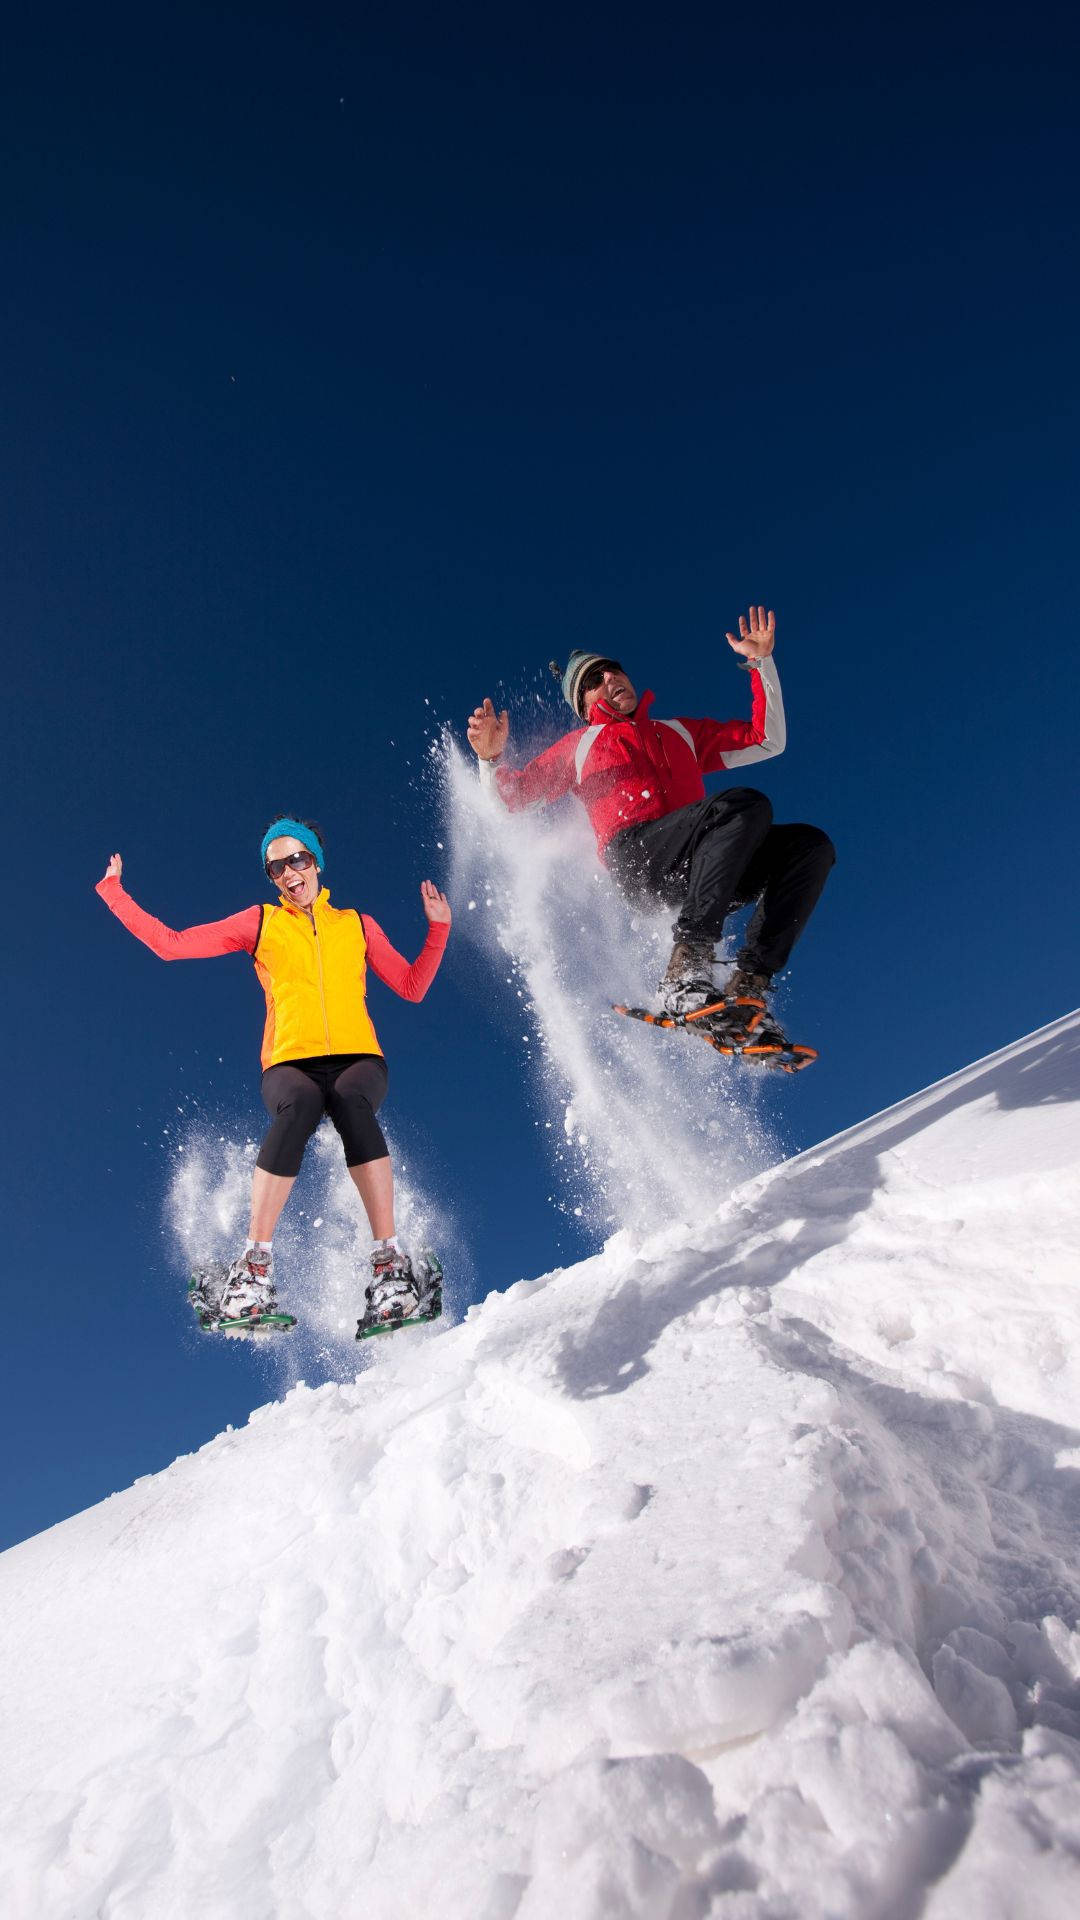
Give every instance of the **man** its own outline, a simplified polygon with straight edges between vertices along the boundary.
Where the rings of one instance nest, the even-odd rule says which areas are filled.
[[[706,797],[703,774],[736,770],[784,751],[786,732],[780,686],[774,662],[775,615],[758,606],[725,637],[751,676],[750,720],[653,719],[651,692],[639,696],[617,660],[580,650],[573,652],[561,680],[564,696],[582,724],[517,772],[501,764],[508,737],[508,716],[486,699],[468,721],[468,738],[479,759],[481,778],[511,811],[550,802],[572,791],[587,809],[603,862],[628,901],[678,907],[673,949],[660,985],[664,1014],[680,1018],[718,1001],[712,970],[715,944],[732,909],[758,902],[724,1000],[753,999],[766,1009],[755,1023],[753,1055],[764,1059],[789,1045],[768,1002],[768,990],[810,917],[836,856],[824,832],[809,825],[773,825],[770,801],[753,787],[729,787]],[[730,1036],[733,1015],[716,1016]]]

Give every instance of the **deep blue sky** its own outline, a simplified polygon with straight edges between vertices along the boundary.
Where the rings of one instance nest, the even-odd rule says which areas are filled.
[[[805,1146],[1075,1005],[1077,242],[1076,28],[1071,8],[907,14],[774,8],[762,25],[729,8],[216,6],[43,10],[8,27],[3,150],[3,608],[6,631],[9,1202],[3,1457],[20,1463],[2,1537],[39,1529],[245,1417],[267,1390],[249,1355],[196,1342],[162,1234],[163,1130],[189,1095],[256,1127],[260,997],[243,960],[165,969],[112,923],[90,889],[117,846],[134,896],[173,925],[214,917],[260,898],[256,842],[278,806],[310,812],[328,827],[334,898],[368,907],[409,952],[419,945],[418,879],[439,872],[437,812],[415,777],[433,715],[461,718],[501,678],[524,717],[548,658],[581,643],[617,654],[669,712],[741,712],[746,690],[721,635],[751,598],[776,606],[791,747],[762,777],[779,814],[827,826],[841,860],[791,982],[800,1035],[821,1044],[821,1064],[782,1091],[789,1142]],[[392,1115],[423,1114],[437,1177],[470,1231],[481,1292],[504,1270],[508,1237],[537,1272],[581,1247],[550,1205],[510,1008],[462,941],[421,1012],[372,998],[393,1071]]]

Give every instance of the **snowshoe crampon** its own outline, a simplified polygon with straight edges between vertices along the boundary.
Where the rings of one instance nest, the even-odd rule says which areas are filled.
[[[211,1263],[195,1269],[189,1281],[188,1298],[203,1331],[221,1333],[228,1337],[248,1337],[276,1332],[288,1332],[296,1326],[295,1317],[278,1309],[236,1317],[221,1315],[220,1296],[229,1272],[228,1263]]]
[[[362,1340],[393,1332],[401,1328],[425,1324],[440,1317],[442,1310],[442,1293],[443,1271],[438,1258],[429,1251],[423,1251],[413,1264],[413,1277],[417,1286],[416,1306],[406,1312],[406,1304],[400,1299],[391,1300],[381,1313],[369,1305],[357,1323],[356,1339]]]
[[[677,1015],[653,1012],[644,1008],[615,1004],[612,1010],[621,1015],[667,1030],[681,1030],[697,1035],[722,1055],[742,1058],[753,1064],[790,1073],[798,1072],[817,1059],[817,1051],[811,1047],[794,1044],[779,1036],[772,1027],[765,1002],[761,998],[741,997],[730,1001],[722,998],[689,1013]]]

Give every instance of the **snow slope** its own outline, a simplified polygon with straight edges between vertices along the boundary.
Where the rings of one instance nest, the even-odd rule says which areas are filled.
[[[355,1383],[296,1390],[203,1450],[0,1558],[4,1642],[0,1912],[17,1920],[332,1920],[426,1913],[447,1920],[587,1920],[600,1915],[771,1920],[1059,1920],[1080,1902],[1080,1015],[1070,1017],[738,1189],[705,1225],[616,1235],[595,1259],[491,1297],[457,1329],[399,1335]]]

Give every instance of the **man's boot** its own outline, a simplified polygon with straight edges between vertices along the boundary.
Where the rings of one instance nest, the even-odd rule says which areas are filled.
[[[714,952],[712,941],[683,935],[676,938],[659,990],[663,1012],[673,1017],[679,1017],[698,1010],[717,998],[712,976]]]
[[[723,988],[723,999],[729,1003],[747,999],[761,1001],[765,1010],[759,1014],[752,1008],[733,1009],[733,1017],[745,1014],[745,1025],[749,1027],[748,1044],[752,1050],[763,1052],[788,1047],[787,1038],[771,1006],[770,995],[772,976],[744,961],[739,964]]]

